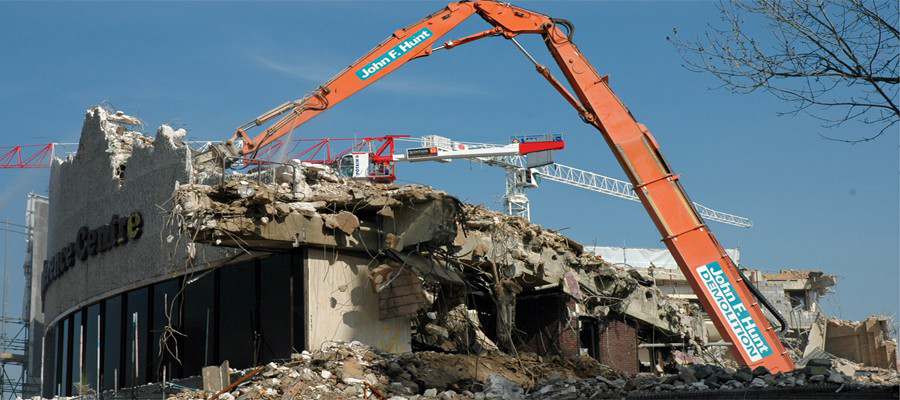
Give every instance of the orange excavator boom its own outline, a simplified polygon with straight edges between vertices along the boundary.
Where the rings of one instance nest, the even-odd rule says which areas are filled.
[[[723,337],[732,343],[733,355],[751,368],[763,366],[773,373],[792,371],[794,365],[773,327],[763,314],[760,304],[764,299],[753,294],[751,283],[747,282],[701,218],[679,183],[679,179],[662,156],[658,143],[648,129],[638,122],[610,88],[607,77],[599,75],[572,41],[574,27],[565,20],[556,19],[505,3],[485,0],[453,3],[416,23],[398,30],[368,53],[304,98],[283,104],[240,127],[227,144],[235,146],[240,139],[242,156],[252,157],[259,149],[387,75],[411,60],[430,55],[436,50],[447,49],[488,37],[501,36],[512,41],[528,58],[538,71],[575,109],[584,121],[598,129],[625,171],[641,201],[706,311]],[[571,88],[571,92],[515,40],[520,34],[540,34]],[[493,28],[432,48],[440,38],[469,17],[476,14],[487,21]],[[247,131],[279,118],[254,138]]]

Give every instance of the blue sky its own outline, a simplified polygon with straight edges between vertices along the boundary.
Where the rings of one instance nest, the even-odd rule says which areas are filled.
[[[725,247],[741,247],[744,264],[768,270],[790,267],[819,269],[839,276],[838,290],[823,301],[827,311],[840,317],[857,319],[871,313],[896,314],[898,306],[898,136],[896,130],[876,142],[851,146],[822,140],[819,135],[862,136],[871,128],[855,126],[826,130],[810,117],[777,117],[787,106],[764,94],[740,96],[716,89],[713,78],[683,70],[679,56],[666,39],[674,26],[685,36],[698,35],[707,23],[715,23],[718,15],[712,2],[526,2],[521,5],[572,21],[577,26],[575,41],[601,74],[609,74],[612,86],[638,119],[650,128],[694,201],[752,218],[756,226],[747,230],[716,224],[712,227]],[[148,134],[163,122],[188,129],[191,139],[225,139],[237,126],[284,101],[302,96],[363,54],[397,28],[413,22],[441,7],[440,3],[306,2],[298,3],[128,3],[0,4],[0,120],[4,125],[1,144],[77,141],[85,109],[104,100],[144,120]],[[569,144],[556,161],[619,178],[625,177],[598,133],[580,120],[507,40],[491,38],[417,60],[295,131],[295,137],[345,137],[388,134],[438,134],[462,140],[502,143],[515,134],[563,132]],[[588,244],[660,248],[659,236],[641,207],[634,203],[547,182],[531,193],[534,221]],[[456,161],[449,165],[400,166],[401,182],[426,183],[448,191],[467,201],[498,208],[503,188],[503,171]],[[47,171],[1,170],[0,217],[19,223],[24,219],[25,192],[47,192]],[[11,235],[7,262],[11,276],[20,276],[23,241]],[[530,37],[522,41],[544,64],[552,62],[540,41]],[[447,40],[483,29],[487,25],[474,19],[451,33]],[[20,290],[15,287],[8,292],[10,307],[19,307]]]

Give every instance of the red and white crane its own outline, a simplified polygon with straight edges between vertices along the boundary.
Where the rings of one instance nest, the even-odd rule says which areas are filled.
[[[298,139],[289,143],[279,142],[266,148],[257,155],[255,162],[264,163],[266,159],[279,158],[284,159],[289,158],[311,163],[330,165],[343,176],[356,179],[366,179],[376,182],[393,182],[396,178],[396,163],[433,161],[448,162],[454,159],[472,159],[498,157],[523,156],[534,154],[547,154],[552,151],[564,149],[565,143],[561,134],[549,135],[526,135],[515,137],[510,144],[503,145],[457,142],[441,136],[431,135],[416,139],[406,135],[389,135],[376,137],[346,138]],[[420,145],[398,151],[397,141],[414,142]],[[306,148],[297,148],[304,143],[314,143]]]
[[[553,162],[552,153],[565,147],[565,143],[561,134],[513,136],[507,145],[466,142],[456,141],[439,135],[429,135],[417,138],[406,135],[393,135],[353,138],[296,139],[290,142],[278,141],[258,154],[255,162],[277,161],[289,158],[311,163],[329,165],[345,177],[388,183],[396,180],[396,164],[403,162],[421,162],[426,161],[449,162],[455,159],[465,159],[504,169],[506,173],[506,183],[503,204],[505,213],[531,220],[530,203],[525,190],[537,188],[540,178],[622,199],[639,202],[633,187],[629,182]],[[716,210],[695,202],[696,211],[706,220],[744,228],[752,228],[752,222],[749,218]],[[413,143],[412,147],[401,148],[403,143]]]

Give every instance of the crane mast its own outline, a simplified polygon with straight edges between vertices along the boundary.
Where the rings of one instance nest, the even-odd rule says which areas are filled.
[[[262,147],[289,133],[309,120],[389,74],[410,61],[488,37],[500,36],[512,42],[532,64],[540,75],[572,106],[583,121],[597,129],[626,173],[637,195],[705,310],[722,336],[731,343],[734,356],[750,367],[763,366],[773,373],[792,371],[795,364],[763,312],[758,297],[706,225],[680,184],[678,176],[663,157],[657,140],[645,126],[638,122],[609,86],[608,77],[599,75],[573,42],[574,27],[571,23],[505,3],[489,0],[478,0],[470,2],[454,2],[418,22],[396,31],[368,53],[304,98],[283,104],[238,128],[227,143],[230,150],[240,142],[240,154],[250,158]],[[562,72],[569,87],[559,80],[517,41],[516,37],[525,34],[539,35]],[[439,38],[475,14],[493,27],[433,48]],[[253,138],[248,131],[280,118]]]

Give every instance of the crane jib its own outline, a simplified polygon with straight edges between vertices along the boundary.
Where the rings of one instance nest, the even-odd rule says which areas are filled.
[[[731,282],[718,262],[711,262],[696,269],[705,287],[709,291],[716,306],[725,318],[730,328],[737,336],[740,345],[753,362],[760,360],[773,354],[773,350],[769,344],[733,286]]]
[[[433,36],[432,31],[426,27],[418,31],[395,46],[356,72],[356,74],[361,80],[365,80],[374,75],[390,64]]]

